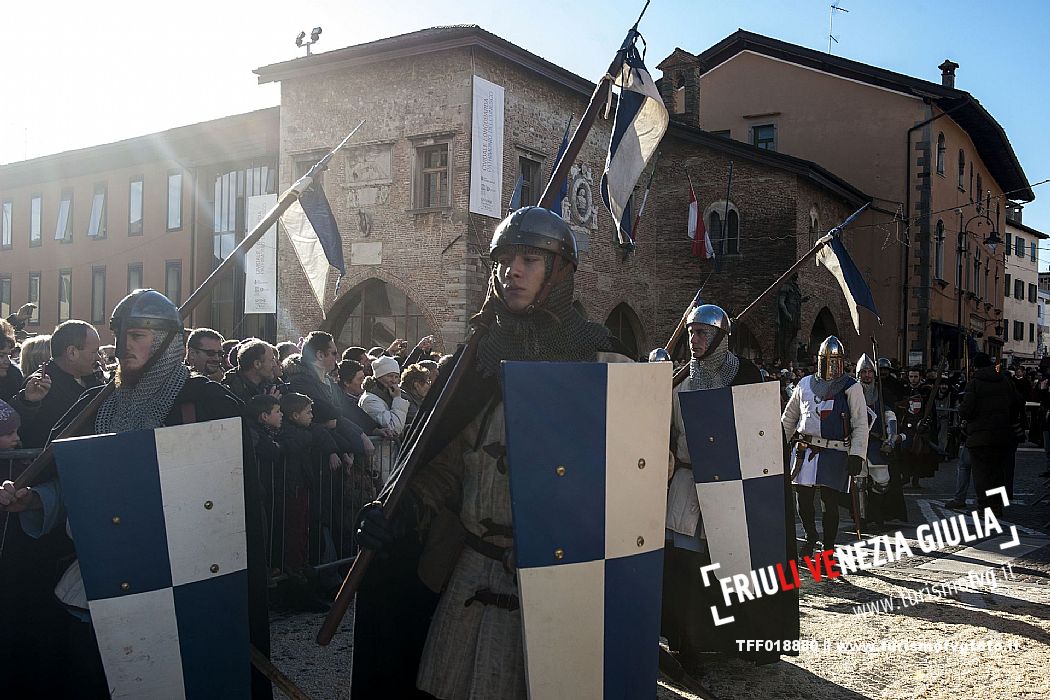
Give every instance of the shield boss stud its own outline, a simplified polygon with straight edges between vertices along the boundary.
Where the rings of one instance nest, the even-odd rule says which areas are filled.
[[[560,560],[564,558],[564,550],[560,548],[558,548],[554,551],[554,555],[556,560]]]
[[[210,567],[210,571],[213,573],[217,573],[219,571],[219,567],[218,564],[212,564]]]
[[[121,517],[119,516],[113,516],[112,519],[112,523],[115,525],[119,525],[121,522]]]
[[[639,469],[644,469],[646,465],[646,462],[644,458],[640,458],[638,461],[637,465]]]
[[[638,547],[642,547],[644,544],[644,537],[640,536],[639,535],[636,542]]]
[[[120,584],[120,586],[121,590],[127,592],[130,588],[130,584],[126,582],[124,582]]]
[[[204,502],[204,508],[209,510],[213,508],[213,502],[209,500]]]
[[[556,474],[560,477],[565,475],[566,473],[566,468],[563,466],[559,465],[556,469]]]
[[[714,436],[710,436],[709,439],[709,443],[714,443],[715,441],[715,440]]]

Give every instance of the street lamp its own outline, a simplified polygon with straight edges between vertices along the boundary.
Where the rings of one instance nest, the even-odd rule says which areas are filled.
[[[995,256],[998,248],[1003,242],[996,229],[996,223],[985,213],[978,213],[960,225],[957,240],[957,281],[958,287],[957,310],[957,317],[959,352],[960,360],[964,354],[963,344],[968,333],[964,333],[963,320],[963,289],[962,285],[963,275],[963,257],[968,251],[968,244],[967,229],[970,223],[976,219],[985,219],[991,226],[991,232],[982,242],[989,250],[992,256]],[[996,326],[996,337],[1002,337],[1001,327]],[[962,222],[962,210],[957,209],[960,222]]]

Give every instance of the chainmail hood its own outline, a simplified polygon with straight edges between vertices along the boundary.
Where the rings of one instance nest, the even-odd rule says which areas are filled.
[[[825,399],[830,399],[843,390],[853,379],[850,375],[845,373],[832,380],[823,380],[815,374],[812,375],[812,382],[811,387],[815,396]]]
[[[604,326],[586,321],[572,306],[574,290],[573,276],[569,274],[553,288],[543,305],[521,312],[512,312],[498,296],[493,295],[490,300],[495,310],[495,317],[488,330],[479,342],[477,365],[483,377],[497,376],[501,360],[548,361],[594,361],[598,351],[611,349],[610,332]],[[554,255],[544,252],[548,278],[553,269]],[[514,246],[514,253],[527,252],[534,253],[539,249],[524,246]],[[490,285],[497,283],[490,279]]]
[[[715,349],[702,359],[692,358],[690,362],[689,377],[689,390],[696,390],[722,388],[730,385],[736,377],[740,364],[739,358],[728,350],[729,336],[725,335]]]
[[[97,433],[117,433],[140,429],[152,429],[162,426],[178,395],[189,376],[189,369],[183,364],[184,340],[182,333],[177,333],[162,355],[158,357],[146,373],[132,386],[124,384],[116,388],[112,395],[101,404],[95,422],[95,428]],[[158,352],[166,334],[158,332],[154,336],[150,356]]]

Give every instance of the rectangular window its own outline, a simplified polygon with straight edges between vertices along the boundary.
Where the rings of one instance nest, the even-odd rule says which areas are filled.
[[[540,163],[534,160],[521,156],[519,159],[519,169],[522,185],[520,201],[520,207],[533,206],[537,204],[542,193],[540,190]]]
[[[105,238],[107,230],[106,205],[107,186],[104,182],[94,184],[94,191],[93,195],[87,235],[91,238]]]
[[[73,196],[72,190],[66,189],[62,191],[61,199],[59,203],[58,213],[54,240],[65,242],[71,242],[72,238]]]
[[[170,172],[168,176],[167,199],[167,230],[170,231],[181,229],[182,225],[182,172]]]
[[[1037,243],[1038,242],[1034,241],[1030,243],[1030,261],[1036,261],[1038,253],[1037,252]]]
[[[1035,342],[1035,323],[1029,323],[1029,342]]]
[[[5,200],[2,204],[2,209],[0,209],[0,248],[8,249],[12,247],[12,224],[13,202],[9,200]]]
[[[1011,293],[1011,274],[1007,273],[1005,275],[1005,285],[1004,296],[1009,297]]]
[[[12,283],[10,275],[0,276],[0,318],[7,318],[12,312],[11,308],[12,294]]]
[[[1010,323],[1007,319],[1003,319],[1003,337],[1004,341],[1010,341]]]
[[[1015,236],[1015,255],[1019,257],[1024,257],[1025,253],[1025,239],[1020,236]]]
[[[1037,285],[1030,283],[1028,285],[1028,301],[1034,303],[1037,301]]]
[[[165,267],[165,294],[174,304],[179,305],[181,302],[181,281],[182,261],[168,261]]]
[[[415,203],[417,209],[445,208],[450,206],[449,191],[450,174],[449,149],[450,144],[444,143],[436,145],[417,148],[417,195]]]
[[[143,178],[139,176],[130,181],[129,186],[128,232],[128,236],[139,235],[143,234]]]
[[[1005,239],[1005,248],[1008,255],[1012,249],[1012,233],[1008,232],[1007,231]]]
[[[105,322],[106,311],[105,298],[106,276],[106,267],[92,267],[91,308],[91,322],[96,324]]]
[[[1025,289],[1023,280],[1014,280],[1014,291],[1013,295],[1015,299],[1022,300],[1024,299],[1024,289]]]
[[[1013,321],[1013,334],[1014,340],[1019,341],[1024,341],[1024,323],[1021,321]]]
[[[41,242],[42,196],[36,195],[31,198],[30,211],[30,246],[40,246]]]
[[[130,293],[136,289],[144,288],[143,279],[143,268],[142,263],[133,263],[128,265],[127,274],[127,293]]]
[[[757,125],[752,128],[752,145],[762,149],[776,151],[776,125],[768,124],[766,125]]]
[[[71,289],[72,280],[71,269],[59,270],[58,309],[58,324],[70,319],[71,301],[72,298]]]
[[[27,303],[31,303],[35,305],[33,313],[27,324],[31,325],[39,325],[40,282],[41,273],[37,272],[33,273],[29,273],[27,293]]]

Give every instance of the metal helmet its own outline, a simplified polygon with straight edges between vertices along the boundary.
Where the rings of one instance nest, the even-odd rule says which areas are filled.
[[[532,247],[558,255],[572,263],[574,270],[578,265],[579,259],[576,239],[569,224],[548,209],[529,205],[514,211],[499,223],[494,232],[490,245],[490,259],[497,261],[497,250],[505,246],[523,245]]]
[[[846,351],[840,340],[835,336],[828,336],[820,346],[817,358],[817,377],[827,381],[842,375],[845,371]]]
[[[868,369],[876,373],[876,367],[870,356],[865,353],[861,355],[861,356],[856,365],[855,372],[858,376],[863,369]]]
[[[116,354],[118,358],[123,355],[126,343],[125,334],[130,329],[146,329],[158,331],[177,332],[182,330],[182,321],[178,308],[164,295],[152,289],[137,289],[122,299],[113,310],[110,322],[110,327],[116,339]]]
[[[707,349],[701,358],[711,354],[721,343],[724,338],[731,333],[731,323],[727,313],[721,307],[711,304],[701,304],[691,311],[687,317],[685,326],[687,330],[693,325],[700,324],[711,327],[714,331],[708,343]]]
[[[888,358],[884,357],[880,357],[877,361],[877,369],[884,369],[888,371],[892,371],[893,367],[892,361]]]
[[[665,348],[656,348],[649,353],[648,358],[648,362],[652,363],[655,362],[660,362],[671,361],[671,357]]]

